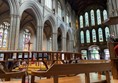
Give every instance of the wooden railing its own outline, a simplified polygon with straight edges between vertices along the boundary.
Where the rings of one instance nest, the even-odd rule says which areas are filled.
[[[62,75],[76,74],[85,73],[85,83],[90,83],[90,78],[89,73],[94,72],[103,72],[103,70],[106,74],[106,81],[103,83],[110,83],[110,79],[109,70],[111,70],[111,67],[109,63],[80,63],[76,64],[55,64],[51,66],[53,67],[51,67],[46,71],[32,71],[31,76],[31,83],[35,83],[35,76],[41,76],[50,77],[52,76],[54,80],[53,83],[59,83],[58,80],[59,76]],[[98,82],[101,83],[103,82]]]
[[[12,69],[14,64],[18,63],[16,62],[21,62],[26,61],[26,63],[30,64],[28,63],[32,61],[35,62],[43,62],[43,63],[46,67],[48,70],[48,65],[50,65],[51,67],[52,64],[60,62],[64,64],[71,63],[73,61],[77,62],[78,59],[81,59],[81,55],[80,53],[66,52],[56,52],[50,51],[52,52],[42,51],[0,51],[0,61],[6,70],[8,71]],[[9,68],[7,67],[9,66],[5,64],[9,62],[12,62],[13,65]]]

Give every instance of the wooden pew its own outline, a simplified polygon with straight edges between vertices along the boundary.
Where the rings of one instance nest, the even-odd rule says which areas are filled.
[[[80,63],[78,64],[54,64],[51,68],[46,71],[32,71],[31,76],[31,83],[35,83],[35,76],[47,76],[45,77],[53,76],[54,82],[54,83],[58,83],[58,79],[59,75],[63,75],[76,74],[85,73],[85,81],[86,83],[90,83],[90,78],[89,73],[94,72],[103,72],[104,71],[106,75],[106,82],[109,83],[110,83],[110,79],[109,70],[111,70],[110,64],[108,63]]]
[[[26,71],[22,71],[12,72],[6,72],[2,69],[0,67],[0,78],[4,78],[6,82],[7,81],[10,81],[10,78],[14,78],[18,77],[22,78],[22,83],[26,83],[25,82]]]

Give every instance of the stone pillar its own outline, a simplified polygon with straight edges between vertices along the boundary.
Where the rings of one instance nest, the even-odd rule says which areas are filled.
[[[66,37],[62,37],[62,50],[65,51],[66,51]]]
[[[52,33],[52,51],[57,51],[57,33]]]
[[[74,44],[73,40],[69,40],[69,52],[73,52],[73,44]]]
[[[36,43],[36,50],[38,51],[42,51],[42,47],[43,37],[43,26],[37,26],[37,30]]]
[[[9,39],[9,43],[8,50],[17,50],[18,49],[18,45],[19,33],[19,24],[20,22],[19,15],[11,14],[11,21],[10,25],[11,23],[10,28]]]

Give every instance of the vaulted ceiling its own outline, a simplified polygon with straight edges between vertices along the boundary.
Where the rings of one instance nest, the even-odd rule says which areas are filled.
[[[107,4],[107,0],[65,0],[68,1],[70,3],[71,7],[75,10],[77,14],[81,14],[79,13],[84,10],[91,5],[97,5],[101,6],[106,9],[107,9],[107,5],[105,4]]]

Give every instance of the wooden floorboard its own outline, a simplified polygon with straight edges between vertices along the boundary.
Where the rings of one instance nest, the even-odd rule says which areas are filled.
[[[79,74],[78,76],[68,77],[60,77],[59,79],[59,83],[85,83],[84,74]],[[90,75],[91,81],[91,83],[94,82],[102,80],[100,79],[105,80],[106,79],[105,76],[99,77],[98,74],[93,73]],[[50,79],[42,78],[41,81],[39,77],[37,77],[36,80],[37,83],[53,83],[53,79],[52,78]],[[15,79],[9,82],[0,82],[1,83],[21,83],[21,80],[17,79]],[[118,83],[118,78],[116,81],[115,79],[113,80],[112,76],[111,78],[111,83]],[[28,83],[27,81],[26,83]]]

